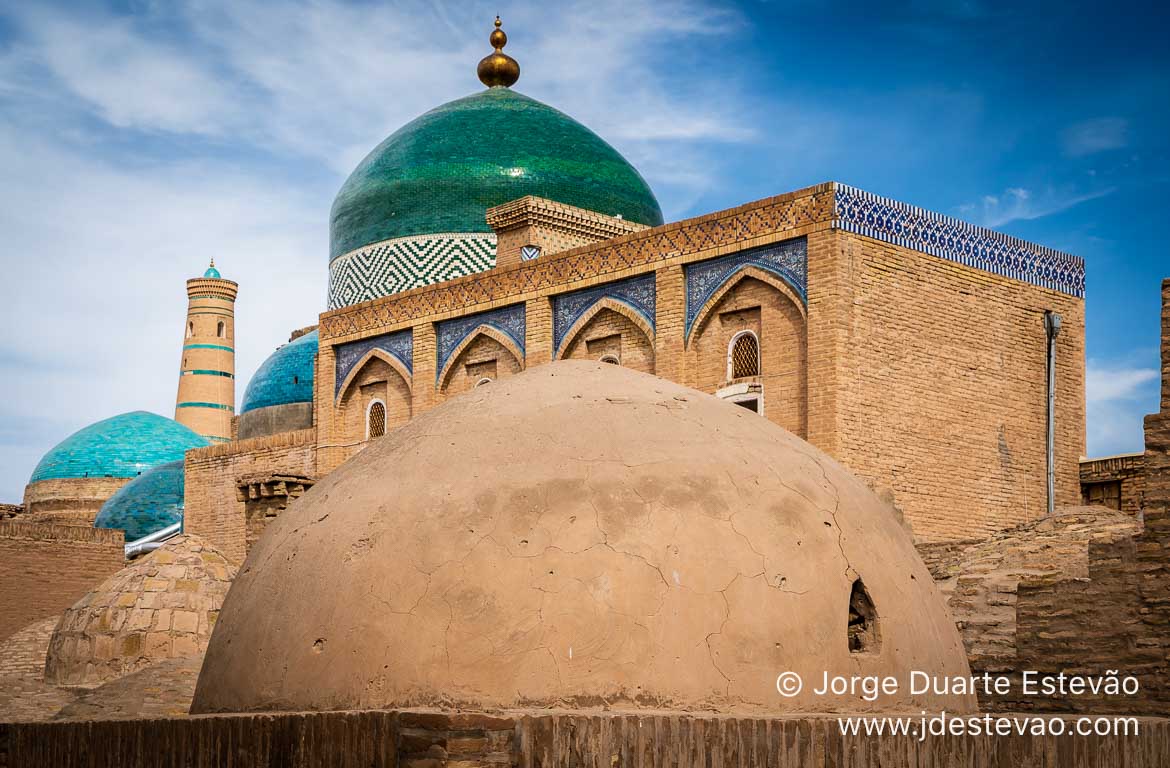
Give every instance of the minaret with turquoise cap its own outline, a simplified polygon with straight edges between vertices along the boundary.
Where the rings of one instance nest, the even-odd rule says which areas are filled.
[[[175,420],[212,441],[231,440],[235,400],[234,377],[234,305],[238,288],[237,283],[223,278],[212,260],[202,277],[187,280],[187,292],[189,300],[176,402]]]

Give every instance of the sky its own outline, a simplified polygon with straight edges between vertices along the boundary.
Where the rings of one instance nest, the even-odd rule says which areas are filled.
[[[698,215],[833,179],[1081,256],[1086,259],[1088,454],[1101,455],[1142,450],[1141,416],[1158,410],[1159,280],[1170,275],[1162,199],[1170,190],[1170,47],[1163,42],[1170,14],[1165,4],[981,2],[707,2],[703,0],[522,2],[152,0],[41,2],[0,0],[0,304],[6,331],[0,341],[0,502],[17,502],[40,455],[74,431],[101,418],[138,408],[172,416],[186,306],[185,279],[202,273],[209,259],[241,286],[237,309],[237,401],[257,366],[296,328],[313,324],[326,302],[329,204],[349,172],[382,139],[425,110],[481,89],[474,72],[497,12],[523,72],[516,89],[565,111],[599,133],[637,166],[656,192],[668,221]]]

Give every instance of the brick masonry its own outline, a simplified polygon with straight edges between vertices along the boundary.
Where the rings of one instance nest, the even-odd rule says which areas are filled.
[[[0,641],[6,638],[36,621],[59,615],[104,579],[124,566],[124,538],[121,531],[27,522],[0,522]]]
[[[189,451],[186,455],[185,509],[184,516],[185,532],[201,536],[236,564],[242,563],[246,553],[247,529],[245,502],[238,494],[239,483],[259,474],[281,474],[310,478],[316,477],[316,434],[313,428],[227,443]]]
[[[1084,448],[1084,312],[1077,275],[1070,276],[1064,291],[1019,279],[1031,273],[963,256],[940,258],[938,246],[911,246],[894,237],[860,235],[834,201],[844,187],[829,183],[735,208],[327,312],[321,316],[315,397],[319,476],[361,449],[366,440],[365,414],[372,400],[384,398],[390,428],[486,378],[495,378],[562,356],[601,358],[616,348],[623,363],[715,394],[729,385],[726,342],[740,329],[760,332],[761,376],[748,384],[761,390],[765,415],[830,453],[878,488],[890,492],[920,541],[975,538],[1040,517],[1045,509],[1045,310],[1059,312],[1065,321],[1057,345],[1057,504],[1076,504],[1080,498],[1078,462]],[[807,262],[807,288],[789,275],[746,262],[698,310],[688,311],[687,265],[768,245],[800,242]],[[557,345],[549,307],[557,296],[651,274],[655,284],[654,323],[647,323],[614,289],[609,308],[574,326],[571,337]],[[519,305],[525,307],[524,345],[511,346],[488,334],[466,339],[436,378],[435,330],[448,320]],[[414,335],[410,373],[371,359],[337,396],[336,350],[347,343],[404,330]],[[909,209],[905,215],[983,239],[982,252],[1031,248],[1037,264],[1054,259],[1054,273],[1078,267],[1074,259]]]
[[[1099,505],[1137,515],[1144,505],[1145,475],[1145,458],[1143,453],[1082,460],[1080,464],[1080,478],[1082,503],[1088,505]]]
[[[70,768],[182,766],[196,768],[230,765],[236,768],[492,768],[602,768],[680,768],[684,766],[734,768],[954,768],[961,766],[1010,766],[1022,768],[1160,768],[1170,763],[1170,720],[1142,719],[1138,735],[1126,737],[1008,736],[1003,737],[931,736],[922,741],[907,737],[841,736],[836,718],[714,718],[695,715],[653,715],[546,713],[500,715],[367,711],[95,722],[0,724],[0,768]]]

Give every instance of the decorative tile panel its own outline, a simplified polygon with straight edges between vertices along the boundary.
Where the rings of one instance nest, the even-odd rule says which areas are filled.
[[[393,356],[413,375],[413,329],[405,329],[400,331],[368,338],[336,346],[335,398],[339,393],[341,385],[357,363],[375,348]]]
[[[685,268],[686,297],[685,336],[689,338],[693,323],[710,298],[742,269],[749,266],[757,267],[778,276],[796,292],[803,302],[807,303],[807,239],[803,237],[745,250],[726,256],[689,264]]]
[[[524,303],[510,306],[444,321],[438,324],[436,333],[437,355],[436,381],[457,347],[479,326],[484,325],[494,328],[504,334],[514,342],[523,356],[525,352],[526,320]]]
[[[568,333],[581,317],[594,305],[603,298],[609,298],[622,303],[643,318],[651,328],[655,329],[656,293],[655,276],[653,272],[623,280],[609,283],[553,297],[553,341],[554,357],[559,353]]]
[[[406,237],[380,242],[340,256],[330,263],[328,303],[331,310],[376,298],[490,269],[495,266],[496,236],[492,234],[466,233],[445,233],[433,235]]]
[[[522,264],[519,269],[490,272],[398,296],[390,296],[367,305],[341,308],[326,313],[320,318],[322,335],[332,338],[376,330],[422,318],[537,291],[548,290],[557,286],[641,267],[651,268],[665,259],[725,247],[753,238],[830,221],[833,209],[831,185],[825,184],[797,193],[754,203],[680,224],[646,230],[618,241],[606,241],[574,253],[547,255]]]
[[[1085,267],[1083,259],[900,202],[881,197],[847,185],[835,183],[835,205],[833,225],[844,230],[926,253],[965,265],[1083,298],[1085,287]]]

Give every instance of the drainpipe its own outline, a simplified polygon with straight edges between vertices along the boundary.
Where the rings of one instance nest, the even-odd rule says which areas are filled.
[[[1055,503],[1055,418],[1056,396],[1056,348],[1055,343],[1061,327],[1061,316],[1051,311],[1044,311],[1044,322],[1047,344],[1046,358],[1047,364],[1047,412],[1046,416],[1047,434],[1046,456],[1047,464],[1047,515],[1053,515]]]

